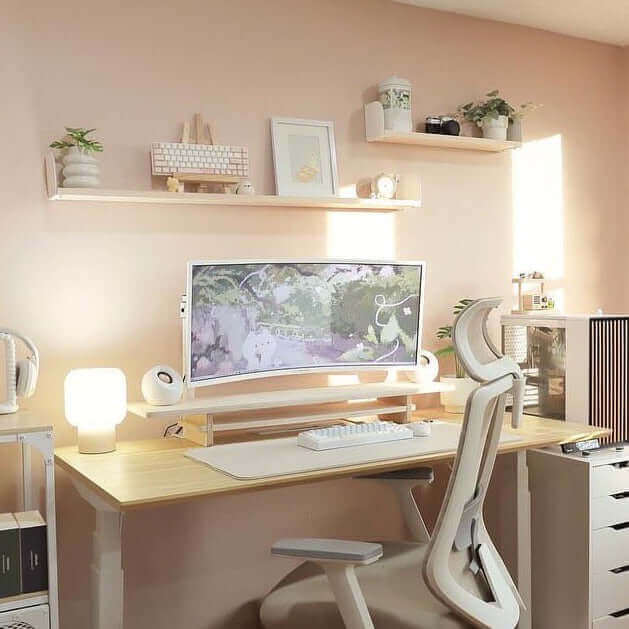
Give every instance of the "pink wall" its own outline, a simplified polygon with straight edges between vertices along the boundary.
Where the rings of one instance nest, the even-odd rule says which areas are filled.
[[[361,105],[374,97],[374,84],[394,72],[413,81],[416,119],[453,110],[456,105],[497,86],[516,103],[531,100],[545,105],[525,123],[529,139],[562,134],[565,219],[566,302],[570,310],[626,308],[628,294],[615,289],[617,228],[620,217],[620,136],[611,116],[618,110],[622,55],[618,48],[523,28],[393,4],[385,0],[211,1],[92,3],[75,0],[54,3],[27,1],[11,5],[0,28],[0,76],[3,85],[0,214],[0,324],[18,328],[36,339],[42,354],[42,373],[37,395],[28,405],[54,420],[58,444],[72,443],[76,437],[63,418],[62,381],[69,368],[118,364],[127,372],[130,399],[138,398],[141,373],[158,361],[179,365],[178,299],[184,287],[186,260],[194,258],[351,255],[374,256],[385,254],[428,261],[425,346],[434,347],[434,329],[449,317],[449,306],[461,296],[509,295],[512,266],[511,156],[366,144]],[[401,535],[401,526],[391,497],[383,491],[345,481],[209,500],[130,514],[125,522],[126,620],[133,629],[185,626],[191,629],[252,627],[255,601],[284,573],[288,564],[268,559],[268,546],[277,536],[290,534],[379,537]],[[273,115],[335,120],[341,184],[385,170],[422,176],[424,208],[386,217],[335,215],[312,211],[48,203],[43,196],[42,158],[45,146],[67,126],[95,126],[107,149],[102,157],[104,186],[144,189],[151,185],[147,147],[152,140],[176,139],[180,122],[198,110],[215,122],[219,141],[249,145],[255,187],[262,192],[274,191],[268,117]],[[93,517],[61,473],[58,481],[63,629],[87,627],[89,533]],[[164,426],[129,417],[117,432],[122,439],[158,436]],[[0,482],[0,497],[13,494],[13,478]]]

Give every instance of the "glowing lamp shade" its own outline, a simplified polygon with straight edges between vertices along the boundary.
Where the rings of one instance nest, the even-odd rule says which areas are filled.
[[[69,423],[78,428],[78,444],[80,453],[103,453],[115,450],[115,426],[124,420],[127,410],[127,396],[126,377],[120,369],[113,368],[72,369],[66,377],[64,385],[65,397],[65,415]]]

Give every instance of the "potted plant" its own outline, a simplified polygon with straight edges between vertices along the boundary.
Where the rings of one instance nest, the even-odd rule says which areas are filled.
[[[522,127],[522,119],[531,112],[540,106],[530,102],[523,104],[511,114],[508,128],[507,137],[508,140],[513,141],[522,142],[523,138]]]
[[[454,354],[455,374],[441,376],[440,381],[451,385],[454,389],[441,393],[441,402],[447,412],[452,413],[463,413],[465,409],[465,404],[470,393],[478,386],[477,382],[466,376],[465,370],[463,366],[459,361],[452,344],[438,350],[435,354],[440,357]],[[453,308],[453,313],[455,317],[468,307],[475,300],[466,298],[458,301]],[[438,328],[437,335],[437,339],[452,339],[452,324]]]
[[[62,161],[64,165],[63,172],[64,180],[63,187],[98,187],[100,183],[100,173],[98,162],[92,154],[103,151],[102,142],[86,137],[96,129],[87,129],[66,127],[66,135],[61,139],[51,143],[49,148],[58,149],[65,151]]]
[[[470,102],[460,106],[457,110],[458,116],[466,121],[473,122],[483,129],[483,137],[498,140],[506,140],[509,121],[515,110],[509,103],[500,96],[498,90],[494,90],[486,94],[487,99],[480,102]]]

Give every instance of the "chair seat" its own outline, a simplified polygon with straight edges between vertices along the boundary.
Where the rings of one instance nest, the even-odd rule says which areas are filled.
[[[376,629],[452,629],[471,626],[456,616],[430,593],[421,575],[421,568],[428,545],[400,542],[382,542],[384,553],[380,560],[370,565],[356,567],[356,573]],[[307,561],[284,578],[264,600],[259,613],[263,629],[344,629],[344,624],[325,575],[320,567]],[[477,584],[471,572],[460,570],[467,589],[483,599],[486,595]]]

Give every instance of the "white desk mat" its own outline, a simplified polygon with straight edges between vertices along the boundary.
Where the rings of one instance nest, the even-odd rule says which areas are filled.
[[[185,455],[240,480],[256,479],[309,472],[332,468],[350,466],[456,450],[461,428],[459,424],[440,422],[433,422],[431,437],[415,437],[411,439],[317,451],[307,449],[297,445],[295,437],[273,439],[220,445],[187,450]],[[501,444],[522,440],[519,436],[503,433],[500,439]]]

